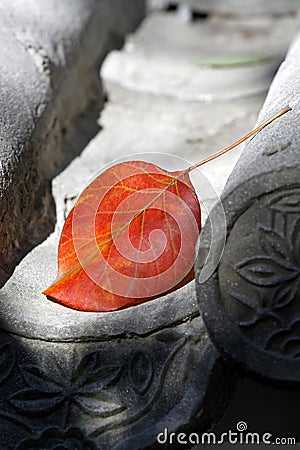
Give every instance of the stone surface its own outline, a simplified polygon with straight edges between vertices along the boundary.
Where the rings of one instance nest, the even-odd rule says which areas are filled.
[[[50,342],[24,338],[17,335],[1,334],[0,407],[0,449],[53,449],[55,444],[62,448],[93,449],[108,448],[129,450],[161,447],[156,440],[157,435],[166,427],[168,432],[193,430],[199,432],[206,430],[222,414],[235,378],[230,369],[226,367],[208,338],[200,316],[180,324],[151,332],[146,336],[124,334],[100,343],[95,335],[89,343],[74,343]],[[140,320],[148,322],[150,318],[141,313]],[[97,325],[101,327],[101,318]]]
[[[54,205],[50,189],[50,181],[82,148],[99,129],[96,120],[104,101],[104,97],[98,73],[100,64],[109,50],[121,45],[124,33],[134,29],[144,14],[144,0],[134,0],[128,8],[128,2],[120,0],[108,1],[88,1],[76,0],[71,3],[54,0],[43,2],[29,1],[25,3],[5,0],[1,4],[0,57],[1,61],[0,82],[2,89],[0,108],[1,112],[0,129],[1,136],[0,151],[0,234],[1,261],[0,268],[0,286],[6,281],[21,258],[27,251],[46,237],[53,228],[55,220]]]
[[[197,286],[200,309],[213,339],[221,351],[252,373],[265,377],[270,380],[295,383],[300,381],[300,336],[299,332],[300,312],[298,305],[299,295],[299,241],[300,169],[298,163],[300,136],[298,132],[299,114],[299,98],[298,93],[300,88],[299,67],[300,40],[298,35],[273,82],[258,120],[262,121],[288,103],[292,106],[293,110],[255,137],[246,147],[227,183],[222,198],[227,224],[227,240],[223,255],[215,255],[220,261],[218,268],[210,280]],[[209,222],[203,234],[196,268],[198,280],[209,245]]]

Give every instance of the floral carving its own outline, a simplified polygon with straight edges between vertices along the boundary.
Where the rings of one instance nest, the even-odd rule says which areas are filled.
[[[296,229],[300,236],[299,221],[298,219],[293,226],[291,241],[285,238],[273,230],[269,230],[259,226],[258,232],[261,245],[267,255],[249,258],[237,264],[235,268],[240,277],[253,285],[261,288],[266,287],[273,287],[272,291],[267,291],[263,289],[252,290],[249,295],[242,292],[231,291],[231,297],[248,308],[247,320],[241,321],[239,326],[246,326],[255,325],[258,321],[273,317],[280,325],[282,320],[277,311],[289,305],[294,299],[299,288],[300,280],[300,254],[298,255],[294,248],[295,242],[300,239],[296,235]]]
[[[96,437],[109,430],[115,431],[119,428],[124,426],[129,423],[133,424],[139,421],[153,406],[158,399],[165,386],[166,377],[170,367],[178,355],[180,351],[184,348],[188,341],[187,337],[183,337],[178,333],[178,337],[174,334],[168,333],[174,343],[163,362],[159,367],[154,377],[153,362],[145,351],[137,350],[133,355],[129,362],[128,367],[129,372],[130,388],[138,394],[138,397],[145,395],[140,403],[138,398],[139,407],[128,408],[126,416],[120,417],[114,422],[107,424],[100,424],[89,436]],[[163,331],[162,342],[166,336]]]
[[[76,405],[85,412],[94,415],[105,417],[116,414],[124,409],[124,406],[118,403],[108,389],[118,380],[122,369],[118,365],[98,366],[99,352],[91,352],[86,355],[76,364],[71,365],[70,375],[64,371],[64,367],[68,367],[68,361],[61,361],[53,354],[49,353],[47,359],[47,370],[42,370],[40,367],[31,365],[21,367],[21,371],[24,382],[28,387],[15,393],[10,396],[9,401],[19,413],[27,415],[48,415],[61,406],[69,403]]]
[[[83,435],[82,431],[76,428],[69,428],[64,431],[54,427],[52,427],[44,430],[36,437],[26,439],[21,441],[17,447],[17,450],[53,450],[57,449],[66,450],[97,450],[97,446],[92,440],[88,439]]]
[[[240,327],[247,329],[254,327],[259,323],[268,319],[272,320],[264,331],[265,337],[264,345],[265,349],[274,351],[292,358],[300,357],[300,330],[295,319],[295,306],[293,306],[295,299],[299,297],[300,287],[300,191],[299,188],[273,194],[266,198],[264,213],[257,227],[257,244],[261,250],[258,254],[244,258],[234,265],[234,269],[240,280],[234,290],[229,290],[230,298],[238,302],[240,306],[238,323]],[[246,283],[243,288],[241,288],[240,283]]]
[[[184,397],[186,389],[184,384],[181,392],[179,388],[174,400],[169,393],[173,388],[174,376],[189,381],[190,371],[184,372],[188,365],[182,363],[181,358],[190,360],[191,352],[193,355],[195,344],[193,330],[198,330],[200,320],[195,325],[187,324],[180,325],[185,329],[179,331],[172,329],[157,332],[147,340],[143,338],[116,343],[115,351],[111,352],[111,343],[105,342],[100,344],[78,343],[43,343],[18,341],[15,345],[3,343],[0,358],[0,380],[3,384],[0,407],[1,443],[8,441],[10,446],[19,450],[52,449],[70,450],[79,449],[93,450],[99,447],[107,448],[127,438],[129,447],[134,439],[146,430],[151,435],[153,419],[162,404],[162,414],[168,414]],[[178,359],[180,369],[175,373],[174,369]],[[165,398],[170,398],[170,403],[165,404]]]
[[[296,188],[296,190],[291,190],[287,192],[285,191],[275,195],[274,196],[270,203],[270,208],[276,211],[286,214],[286,213],[290,213],[299,214],[300,212],[299,192]]]
[[[292,281],[300,275],[300,255],[296,255],[294,249],[294,243],[288,241],[285,236],[281,236],[273,230],[269,230],[259,227],[258,231],[262,249],[266,252],[266,256],[256,256],[240,262],[236,265],[236,272],[244,279],[254,285],[259,286],[277,286],[283,283]]]
[[[134,388],[139,394],[143,395],[148,389],[151,383],[153,375],[153,368],[152,363],[148,355],[140,350],[137,350],[130,361],[129,367],[129,371],[132,382]]]
[[[280,286],[274,290],[271,296],[269,296],[263,291],[255,291],[253,296],[251,297],[241,292],[232,292],[230,296],[249,309],[246,320],[240,321],[239,325],[242,327],[247,327],[253,325],[262,320],[269,318],[273,318],[280,325],[282,324],[282,320],[280,316],[276,311],[288,305],[294,298],[294,291],[289,289],[291,287],[284,287]]]
[[[300,320],[295,320],[292,324],[285,328],[280,329],[272,334],[269,338],[266,347],[268,350],[272,350],[284,354],[286,354],[293,358],[300,358]]]

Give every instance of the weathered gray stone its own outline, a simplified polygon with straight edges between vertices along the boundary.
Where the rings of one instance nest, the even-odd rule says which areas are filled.
[[[40,292],[53,277],[56,265],[54,246],[56,242],[53,236],[26,256],[0,293],[1,312],[1,352],[3,364],[0,369],[0,448],[50,449],[53,442],[62,444],[72,437],[78,448],[107,448],[122,449],[161,448],[155,438],[167,428],[169,433],[178,431],[202,433],[219,420],[231,395],[237,377],[224,363],[209,339],[198,311],[194,283],[188,285],[174,293],[139,306],[112,313],[90,313],[75,311],[49,301]]]
[[[299,256],[300,169],[299,164],[300,136],[299,132],[300,40],[298,35],[273,82],[258,120],[258,124],[289,103],[293,110],[275,122],[250,141],[246,147],[227,183],[222,198],[227,224],[227,241],[223,255],[213,256],[221,259],[217,270],[207,282],[197,285],[199,303],[204,319],[217,346],[229,357],[251,372],[275,381],[300,382],[300,334],[299,283],[300,279]],[[210,236],[210,224],[208,223],[200,240],[200,249],[196,266],[198,282],[209,246]]]
[[[88,343],[68,343],[27,340],[19,336],[1,334],[1,357],[3,362],[0,373],[1,386],[0,391],[0,447],[4,449],[52,449],[54,442],[67,449],[68,437],[73,444],[72,448],[85,449],[109,448],[130,450],[146,448],[161,448],[156,436],[167,428],[169,433],[188,430],[200,433],[207,429],[222,414],[235,378],[231,371],[226,367],[208,338],[200,317],[179,325],[152,333],[146,337],[135,335],[130,337],[125,335],[104,342],[92,341]],[[142,315],[141,320],[149,319]]]
[[[78,0],[63,2],[57,0],[20,2],[4,0],[0,6],[1,27],[0,36],[0,58],[1,62],[0,77],[1,90],[0,109],[1,113],[0,124],[0,235],[0,286],[6,281],[21,258],[31,248],[45,238],[53,228],[55,219],[53,201],[50,189],[50,181],[83,147],[99,128],[96,120],[105,99],[99,79],[99,66],[110,49],[121,46],[124,33],[135,28],[144,14],[144,0],[136,0],[129,3],[123,0],[88,1]]]

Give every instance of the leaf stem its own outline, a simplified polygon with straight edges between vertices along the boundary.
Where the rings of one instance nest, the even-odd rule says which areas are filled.
[[[275,120],[283,115],[289,111],[293,109],[288,105],[282,109],[270,118],[264,122],[252,131],[247,134],[243,137],[228,147],[213,155],[189,167],[185,172],[188,173],[197,168],[217,158],[222,155],[223,155],[236,147],[245,141],[249,138],[258,133],[263,129],[266,127]]]

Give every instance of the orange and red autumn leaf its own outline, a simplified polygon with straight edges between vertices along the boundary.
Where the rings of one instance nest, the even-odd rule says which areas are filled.
[[[187,172],[168,172],[153,164],[136,161],[119,164],[105,171],[85,189],[67,218],[59,242],[57,279],[44,293],[53,300],[75,309],[86,311],[110,311],[141,303],[176,289],[193,278],[194,249],[200,230],[200,206]]]
[[[43,292],[51,299],[69,307],[84,311],[111,311],[141,303],[177,289],[193,278],[194,249],[200,229],[200,206],[189,176],[190,171],[226,153],[263,129],[275,120],[293,108],[286,106],[272,117],[233,144],[214,155],[180,172],[168,172],[155,165],[138,161],[122,163],[110,168],[93,181],[83,192],[66,220],[59,243],[57,280]]]

